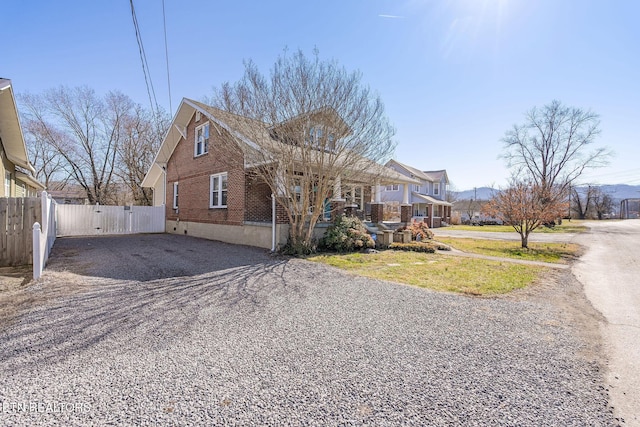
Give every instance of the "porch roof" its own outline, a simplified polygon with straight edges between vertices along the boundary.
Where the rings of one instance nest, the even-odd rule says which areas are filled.
[[[437,205],[446,206],[452,206],[452,204],[448,202],[441,200],[436,199],[427,195],[419,194],[421,193],[412,192],[412,196],[417,199],[424,203]]]

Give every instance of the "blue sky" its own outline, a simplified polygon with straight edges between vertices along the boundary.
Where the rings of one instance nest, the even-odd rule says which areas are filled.
[[[501,138],[513,124],[522,122],[525,111],[557,99],[567,104],[600,113],[602,133],[597,145],[610,147],[616,154],[609,167],[593,171],[583,178],[584,182],[640,184],[640,27],[636,22],[640,13],[640,1],[544,0],[411,0],[237,1],[165,0],[173,110],[183,97],[201,99],[223,82],[241,78],[244,59],[253,59],[265,73],[285,48],[310,52],[317,46],[322,58],[335,59],[349,70],[361,70],[364,82],[379,92],[397,132],[396,159],[422,169],[447,169],[452,183],[460,190],[489,185],[503,186],[509,174],[499,156],[502,150]],[[148,102],[128,0],[50,1],[4,0],[2,8],[0,76],[12,79],[16,92],[38,92],[60,85],[88,85],[100,93],[117,88],[145,106]],[[159,104],[169,110],[161,0],[133,0]]]

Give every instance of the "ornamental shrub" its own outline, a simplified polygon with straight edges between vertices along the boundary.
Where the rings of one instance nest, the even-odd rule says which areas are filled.
[[[408,226],[399,228],[397,231],[402,231],[407,230],[411,231],[412,235],[412,240],[418,240],[422,241],[429,240],[433,239],[434,234],[429,228],[426,223],[421,221],[422,222],[411,222]]]
[[[334,222],[327,230],[320,243],[320,248],[326,251],[345,252],[352,252],[375,247],[375,241],[368,233],[362,221],[356,217],[352,217],[338,216]]]

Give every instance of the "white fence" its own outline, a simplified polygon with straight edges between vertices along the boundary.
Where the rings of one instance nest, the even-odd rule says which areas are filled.
[[[44,190],[41,195],[42,223],[42,227],[37,221],[33,225],[33,231],[32,235],[33,241],[33,275],[34,279],[40,278],[43,269],[48,259],[52,247],[56,238],[56,203]]]
[[[165,206],[112,206],[90,205],[66,205],[58,204],[57,209],[57,236],[78,236],[146,233],[163,233],[165,229]]]

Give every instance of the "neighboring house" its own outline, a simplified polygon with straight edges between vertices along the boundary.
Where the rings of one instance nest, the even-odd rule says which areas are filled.
[[[484,206],[487,202],[487,200],[462,199],[464,200],[458,200],[453,203],[453,215],[459,217],[460,223],[465,224],[477,225],[492,224],[501,224],[502,222],[497,218],[486,215],[482,212]]]
[[[72,188],[74,187],[61,190],[48,190],[48,194],[59,204],[63,204],[84,205],[89,204],[89,200],[85,191],[81,188]]]
[[[276,207],[276,215],[273,219],[272,193],[268,184],[251,172],[254,168],[252,150],[263,150],[266,145],[277,149],[279,144],[286,144],[287,138],[279,133],[278,127],[270,128],[264,123],[233,114],[184,98],[161,145],[152,165],[143,181],[142,187],[153,188],[153,205],[166,205],[166,232],[185,234],[233,243],[269,248],[274,244],[279,245],[286,243],[288,232],[287,217],[281,205]],[[382,222],[383,204],[374,182],[382,185],[418,182],[363,158],[360,169],[349,182],[334,176],[334,193],[331,199],[326,201],[324,219],[329,219],[329,215],[342,212],[363,215],[370,212],[372,222]],[[259,145],[251,139],[261,138]]]
[[[29,161],[25,142],[20,124],[11,81],[7,79],[0,78],[0,176],[3,180],[0,189],[0,197],[27,197],[36,196],[36,192],[43,190],[44,186],[33,177],[35,170]]]
[[[419,181],[419,183],[411,184],[388,185],[382,189],[384,203],[399,205],[408,209],[410,204],[410,212],[411,220],[426,222],[432,228],[437,228],[451,223],[451,204],[445,200],[448,191],[449,181],[446,170],[432,171],[423,171],[390,159],[386,166],[403,175]],[[404,201],[407,197],[408,192],[408,204]],[[406,223],[406,219],[401,217],[402,221]]]

